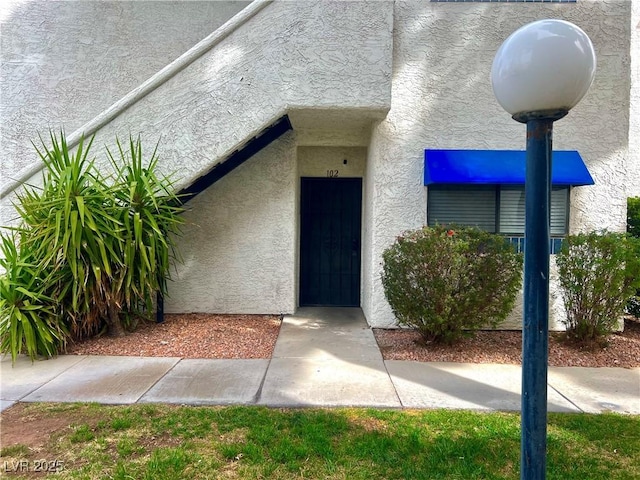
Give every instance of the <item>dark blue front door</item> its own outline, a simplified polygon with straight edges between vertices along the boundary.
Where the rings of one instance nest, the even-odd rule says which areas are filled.
[[[362,184],[362,178],[302,178],[301,189],[300,306],[360,306],[360,275]]]

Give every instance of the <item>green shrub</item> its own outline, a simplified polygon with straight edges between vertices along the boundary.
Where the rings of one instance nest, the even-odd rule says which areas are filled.
[[[627,199],[627,232],[635,238],[640,238],[640,197],[632,197]],[[628,300],[626,309],[628,313],[640,319],[640,289],[638,289],[632,297]],[[640,256],[640,250],[637,252],[637,256]]]
[[[631,197],[627,199],[627,232],[636,238],[640,238],[640,197]]]
[[[437,225],[403,233],[383,254],[382,282],[386,297],[400,325],[411,327],[417,330],[425,341],[452,343],[471,330],[496,325],[506,317],[513,307],[522,279],[522,256],[516,253],[503,237],[467,227],[446,228]]]
[[[585,342],[596,341],[605,335],[613,331],[624,312],[626,302],[637,288],[640,269],[640,260],[637,256],[638,240],[625,234],[606,232],[590,232],[567,237],[560,252],[556,258],[561,289],[566,311],[565,323],[569,337]]]

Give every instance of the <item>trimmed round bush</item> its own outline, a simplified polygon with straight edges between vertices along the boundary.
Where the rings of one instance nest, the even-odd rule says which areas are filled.
[[[640,239],[640,197],[631,197],[627,199],[627,232],[634,237]],[[628,300],[626,308],[627,313],[636,317],[636,318],[640,318],[640,289],[637,289],[632,297]],[[640,257],[640,251],[638,251],[636,256]]]
[[[426,342],[452,343],[473,330],[492,327],[503,321],[512,309],[521,284],[523,259],[503,237],[469,227],[450,227],[436,226],[405,232],[383,253],[382,281],[386,297],[400,325],[413,328],[418,331]]]
[[[640,260],[638,256],[638,239],[625,234],[602,231],[578,234],[567,237],[560,252],[556,258],[562,294],[566,312],[565,326],[569,337],[582,342],[596,341],[613,331],[624,313],[628,299],[635,293],[640,277]]]

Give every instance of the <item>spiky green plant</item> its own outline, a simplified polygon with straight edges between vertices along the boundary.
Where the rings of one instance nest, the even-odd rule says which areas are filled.
[[[142,147],[140,138],[135,140],[130,136],[127,151],[117,139],[117,157],[107,148],[107,153],[116,174],[113,192],[116,203],[114,214],[117,221],[122,227],[120,234],[123,241],[122,263],[118,266],[120,273],[114,294],[121,292],[121,301],[130,312],[140,313],[139,309],[151,310],[154,297],[157,291],[166,296],[166,281],[170,275],[170,265],[176,254],[174,239],[179,235],[183,219],[178,215],[184,211],[181,203],[173,192],[173,181],[168,177],[159,176],[155,173],[158,165],[157,144],[146,165],[143,161]]]
[[[17,229],[20,242],[3,237],[3,243],[16,245],[4,258],[15,256],[16,260],[6,265],[7,274],[3,282],[22,281],[21,290],[12,284],[11,288],[26,295],[34,283],[12,270],[28,264],[36,286],[42,288],[43,309],[49,315],[58,315],[56,328],[67,325],[70,336],[79,340],[96,334],[106,322],[110,335],[124,335],[122,316],[129,317],[151,308],[154,295],[159,291],[166,294],[166,282],[173,253],[173,237],[179,232],[181,205],[173,193],[171,180],[155,175],[158,159],[155,150],[147,166],[143,164],[141,142],[130,139],[128,152],[117,142],[120,155],[119,162],[106,150],[116,173],[108,178],[99,172],[89,154],[93,139],[86,144],[82,139],[72,153],[62,132],[59,137],[51,133],[49,147],[41,138],[42,148],[34,145],[45,167],[42,187],[26,187],[18,196],[16,207],[23,223]],[[51,353],[64,345],[66,330],[52,334],[55,346],[49,345],[43,351],[27,338],[26,352]],[[6,316],[13,298],[3,290],[2,316]],[[9,328],[3,322],[0,333],[3,339]],[[3,352],[8,345],[3,343]]]
[[[112,212],[115,201],[109,186],[88,157],[93,139],[86,146],[82,138],[73,154],[70,150],[63,132],[58,139],[52,132],[50,148],[41,139],[42,149],[34,145],[45,167],[42,188],[30,187],[19,194],[16,207],[22,219],[25,245],[34,250],[42,268],[57,271],[57,289],[60,293],[61,306],[73,338],[84,338],[97,333],[101,327],[101,320],[107,318],[113,300],[110,295],[114,269],[119,264],[122,240],[119,234],[121,227]]]
[[[0,243],[0,266],[4,272],[0,279],[0,348],[4,353],[9,352],[14,362],[20,352],[24,351],[34,360],[39,354],[48,357],[54,356],[58,351],[59,347],[64,345],[68,332],[59,315],[58,304],[52,286],[56,283],[52,276],[54,272],[39,267],[33,248],[26,244],[22,244],[19,249],[18,233],[13,232],[8,235],[2,235]]]

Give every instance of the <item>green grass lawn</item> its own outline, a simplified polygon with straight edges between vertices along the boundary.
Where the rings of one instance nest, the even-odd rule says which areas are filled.
[[[0,474],[12,478],[44,478],[32,471],[37,461],[62,462],[63,470],[50,476],[59,479],[190,479],[465,479],[519,479],[520,415],[508,413],[478,413],[463,411],[410,411],[359,409],[275,409],[255,407],[195,407],[159,405],[101,406],[93,404],[22,404],[2,414],[3,442],[0,463],[5,471],[13,469],[22,461],[29,471]],[[640,479],[640,416],[572,414],[549,414],[547,479]],[[39,436],[29,435],[22,444],[17,424],[26,433],[39,426],[47,432]]]

